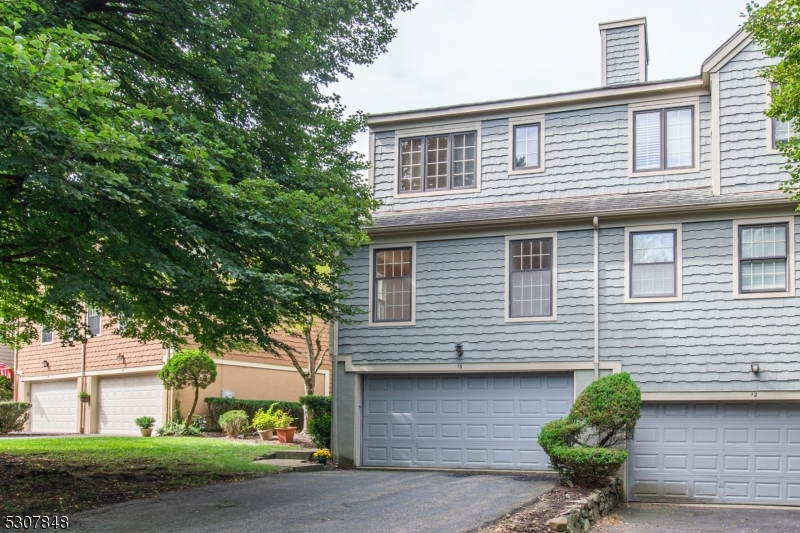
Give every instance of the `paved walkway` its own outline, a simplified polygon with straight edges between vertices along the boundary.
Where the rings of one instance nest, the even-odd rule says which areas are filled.
[[[767,508],[755,506],[729,506],[725,507],[683,506],[660,504],[625,503],[610,519],[606,519],[592,530],[596,533],[777,533],[795,533],[800,530],[800,509]]]
[[[120,504],[72,515],[70,530],[124,533],[166,531],[173,533],[234,531],[238,533],[261,532],[345,533],[359,532],[380,533],[450,533],[469,532],[525,505],[554,486],[555,480],[544,478],[540,481],[518,480],[514,476],[494,475],[454,475],[436,472],[354,471],[311,472],[270,475],[246,482],[219,484]]]

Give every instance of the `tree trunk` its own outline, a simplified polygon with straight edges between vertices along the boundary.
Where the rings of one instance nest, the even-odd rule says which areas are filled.
[[[194,392],[194,400],[192,406],[188,415],[185,421],[185,428],[188,429],[191,424],[194,413],[198,399],[199,391],[199,387],[195,385]]]
[[[315,375],[313,371],[304,376],[303,375],[305,387],[305,395],[313,395],[315,388]],[[305,404],[302,406],[303,410],[303,418],[304,422],[303,427],[302,434],[308,434],[308,426],[311,416],[309,410]]]

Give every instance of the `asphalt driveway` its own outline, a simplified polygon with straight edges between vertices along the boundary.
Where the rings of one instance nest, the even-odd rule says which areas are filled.
[[[70,530],[126,533],[162,531],[196,533],[228,531],[248,532],[378,533],[467,532],[496,519],[530,502],[555,485],[555,479],[496,475],[455,475],[433,472],[363,471],[360,470],[270,475],[241,483],[219,484],[141,500],[137,500],[72,515]]]
[[[702,506],[682,506],[659,504],[630,503],[623,505],[613,516],[594,528],[595,533],[768,533],[793,533],[798,531],[799,525],[800,513],[797,509],[751,506],[708,507]]]

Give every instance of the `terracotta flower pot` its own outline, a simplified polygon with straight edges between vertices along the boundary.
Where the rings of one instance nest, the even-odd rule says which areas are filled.
[[[292,443],[294,440],[294,435],[297,428],[295,427],[288,427],[286,428],[276,428],[275,430],[277,434],[279,442],[284,443]]]
[[[266,430],[258,430],[258,433],[262,441],[269,441],[272,439],[273,435],[273,429],[270,429]]]
[[[150,437],[152,433],[153,429],[154,428],[140,428],[141,435],[144,437]]]

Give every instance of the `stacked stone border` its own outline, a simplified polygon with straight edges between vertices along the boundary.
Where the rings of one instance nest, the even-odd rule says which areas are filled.
[[[573,506],[567,509],[559,516],[549,520],[547,524],[551,531],[570,533],[585,533],[589,531],[594,523],[601,517],[612,513],[624,496],[622,482],[619,478],[609,478],[607,485],[602,488],[594,490],[587,498],[580,500]]]

